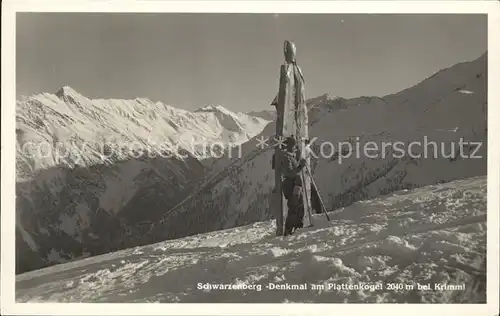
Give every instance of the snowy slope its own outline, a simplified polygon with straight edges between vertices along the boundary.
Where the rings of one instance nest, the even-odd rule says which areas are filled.
[[[260,133],[268,121],[241,113],[234,113],[220,106],[208,106],[194,112],[190,112],[141,98],[132,100],[102,99],[90,100],[66,85],[54,94],[45,93],[24,98],[17,102],[16,122],[17,150],[16,165],[17,177],[16,196],[17,271],[24,271],[85,256],[98,254],[137,245],[135,236],[145,222],[153,221],[163,212],[177,204],[206,171],[207,164],[202,163],[200,148],[216,142],[239,144]]]
[[[273,221],[258,222],[250,225],[133,248],[18,275],[16,282],[16,302],[189,302],[193,303],[246,302],[273,303],[292,302],[341,303],[372,303],[377,302],[400,303],[435,303],[439,302],[468,303],[485,303],[486,263],[486,176],[398,192],[386,197],[355,203],[330,214],[332,220],[328,223],[323,216],[315,215],[315,226],[288,237],[274,237],[275,230]],[[236,286],[234,290],[206,290],[197,288],[199,283],[213,286],[222,284]],[[294,287],[304,284],[308,289],[296,290],[275,290],[268,286]],[[325,285],[324,289],[312,288],[317,285]],[[240,289],[251,286],[250,291]],[[357,289],[361,285],[366,288]]]
[[[396,191],[486,174],[487,128],[486,102],[487,98],[487,59],[486,54],[474,61],[464,63],[442,70],[415,86],[397,94],[384,97],[365,97],[346,99],[326,94],[308,101],[310,112],[310,138],[318,137],[312,146],[315,153],[320,153],[320,143],[331,142],[339,149],[336,143],[350,141],[354,149],[358,142],[362,155],[339,160],[340,155],[330,155],[329,147],[325,146],[325,155],[311,161],[314,177],[327,208],[333,210],[359,200],[369,199]],[[275,124],[269,124],[260,135],[243,145],[243,159],[221,158],[214,166],[215,170],[194,193],[165,214],[162,220],[152,223],[152,229],[143,237],[151,242],[242,225],[271,218],[270,199],[274,178],[271,166],[272,148],[256,148],[258,138],[262,136],[273,137]],[[463,158],[456,155],[460,138],[467,142],[483,142],[479,145],[465,146],[464,155],[481,155],[481,159]],[[430,142],[437,142],[437,158],[432,157],[434,151],[432,147],[412,147],[412,158],[408,153],[409,144],[416,141],[422,143],[426,140]],[[366,157],[362,151],[366,142],[375,142],[380,148],[375,158]],[[382,151],[383,142],[391,144],[402,142],[406,151],[402,157],[389,147]],[[417,154],[425,155],[425,151],[431,156],[415,158]],[[473,93],[463,93],[464,89]]]

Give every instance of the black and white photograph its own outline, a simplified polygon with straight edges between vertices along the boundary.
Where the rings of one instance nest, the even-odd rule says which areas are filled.
[[[138,12],[16,12],[15,17],[15,132],[15,224],[15,303],[336,303],[487,304],[488,285],[487,272],[487,231],[499,229],[487,222],[488,147],[488,14],[471,13],[241,13]]]

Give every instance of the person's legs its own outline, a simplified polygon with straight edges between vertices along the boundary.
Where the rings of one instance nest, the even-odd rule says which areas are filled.
[[[291,194],[288,200],[287,201],[288,212],[285,224],[285,235],[288,235],[292,233],[294,228],[296,225],[297,209],[297,205],[296,196],[292,194]]]
[[[298,199],[297,211],[296,218],[296,223],[295,227],[298,229],[299,228],[303,228],[303,219],[305,210],[304,209],[304,202],[302,197],[301,195]]]
[[[293,226],[295,230],[301,228],[303,228],[303,222],[304,210],[303,199],[301,193],[303,193],[299,191],[298,194],[294,195],[294,203],[295,203],[294,207],[294,211]]]

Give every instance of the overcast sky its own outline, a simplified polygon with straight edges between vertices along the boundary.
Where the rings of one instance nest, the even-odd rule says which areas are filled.
[[[190,14],[30,13],[17,13],[17,96],[43,92],[54,92],[62,86],[68,85],[89,98],[126,98],[145,97],[181,108],[192,110],[208,104],[220,104],[232,110],[244,112],[268,108],[277,91],[280,65],[283,61],[283,41],[288,38],[297,44],[297,60],[305,76],[307,97],[314,97],[327,92],[341,97],[382,96],[402,90],[417,83],[441,69],[457,63],[476,59],[487,50],[487,16],[471,15],[340,15],[208,14]]]

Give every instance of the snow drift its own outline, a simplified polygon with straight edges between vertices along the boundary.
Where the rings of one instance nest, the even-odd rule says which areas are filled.
[[[330,214],[332,220],[328,223],[323,216],[315,215],[316,227],[306,229],[286,238],[274,236],[275,230],[273,221],[258,222],[250,225],[133,248],[30,272],[16,276],[16,302],[155,302],[226,303],[245,302],[274,303],[295,302],[330,303],[486,303],[486,176],[452,182],[397,192],[388,196],[355,203]]]

